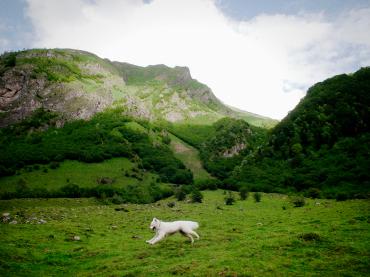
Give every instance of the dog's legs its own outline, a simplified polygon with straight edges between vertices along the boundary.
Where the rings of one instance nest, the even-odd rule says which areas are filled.
[[[194,242],[194,240],[190,233],[186,233],[186,235],[189,239],[190,238],[192,245]]]
[[[152,239],[146,241],[147,243],[151,243],[157,236],[158,238],[158,233],[156,233]]]
[[[165,233],[161,233],[159,234],[148,243],[153,244],[154,244],[158,242],[164,238],[165,237]]]
[[[157,234],[151,239],[146,241],[147,243],[151,243],[157,236]]]
[[[195,231],[190,231],[189,233],[193,235],[199,240],[200,237],[199,236]]]

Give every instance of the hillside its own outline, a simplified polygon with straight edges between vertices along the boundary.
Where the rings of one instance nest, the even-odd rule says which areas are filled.
[[[234,178],[240,182],[246,182],[257,188],[268,191],[290,189],[300,191],[322,191],[326,197],[334,197],[339,194],[343,194],[347,197],[366,197],[370,190],[370,177],[369,173],[370,163],[370,134],[369,130],[370,118],[370,68],[363,68],[353,74],[348,75],[342,74],[326,80],[313,86],[308,90],[307,95],[287,117],[271,130],[268,140],[264,146],[256,152],[247,156],[240,167],[234,171]]]
[[[68,49],[51,49],[41,50],[36,49],[3,54],[0,58],[0,127],[10,125],[28,117],[37,109],[41,108],[58,114],[58,125],[62,126],[65,122],[76,119],[88,119],[98,112],[102,112],[108,108],[118,107],[124,109],[124,114],[151,121],[190,122],[212,123],[226,116],[245,119],[255,125],[269,127],[273,126],[277,122],[264,117],[233,109],[226,106],[218,100],[210,89],[192,78],[189,69],[185,67],[178,67],[170,68],[164,65],[158,65],[142,67],[120,62],[112,62],[87,52]]]
[[[155,193],[145,200],[138,197],[152,190],[161,194],[161,185],[166,184],[191,184],[193,180],[193,174],[180,160],[176,158],[168,145],[168,140],[166,131],[146,121],[139,121],[122,115],[122,110],[112,110],[95,114],[90,120],[78,120],[67,122],[61,127],[57,125],[57,115],[40,109],[29,118],[17,124],[0,129],[0,176],[13,176],[0,179],[2,198],[23,197],[100,196],[112,197],[114,194],[122,196],[123,200],[133,202],[149,202],[155,200]],[[77,172],[87,170],[92,167],[85,164],[98,163],[115,158],[127,158],[130,162],[122,162],[122,166],[116,165],[116,171],[109,175],[107,171],[102,169],[95,173],[91,171],[80,179],[71,177]],[[68,160],[79,161],[69,173],[54,175],[53,170],[61,171],[58,166],[63,167]],[[109,182],[99,182],[98,178],[108,178]],[[131,185],[132,192],[125,190]],[[59,182],[55,182],[58,175]]]

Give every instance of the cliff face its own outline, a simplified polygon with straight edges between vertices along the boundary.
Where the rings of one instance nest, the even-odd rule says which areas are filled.
[[[126,63],[112,62],[87,52],[68,49],[59,49],[39,50],[35,49],[14,53],[6,53],[0,57],[0,128],[17,122],[31,115],[36,109],[41,108],[55,112],[59,115],[58,124],[62,125],[66,121],[74,119],[87,119],[96,113],[108,108],[123,107],[125,114],[150,120],[166,120],[172,122],[178,121],[211,123],[223,117],[227,116],[243,118],[245,114],[227,107],[215,97],[210,88],[193,79],[187,67],[177,67],[171,68],[164,65],[157,65],[141,67]],[[261,123],[268,122],[268,119],[255,117]]]

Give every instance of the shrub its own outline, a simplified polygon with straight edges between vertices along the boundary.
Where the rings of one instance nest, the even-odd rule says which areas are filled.
[[[59,162],[54,161],[52,162],[51,162],[49,166],[51,170],[52,169],[55,169],[59,167],[60,166]]]
[[[165,144],[169,145],[171,142],[171,140],[169,136],[167,135],[168,136],[163,136],[162,138],[162,142]]]
[[[235,201],[234,195],[233,195],[231,191],[230,190],[225,198],[225,204],[228,205],[233,205],[233,204]]]
[[[183,187],[184,186],[181,186],[175,190],[175,196],[178,201],[182,201],[185,200],[186,196],[186,192]]]
[[[336,199],[338,201],[344,201],[348,199],[349,198],[347,194],[343,192],[339,192],[338,194],[337,192]]]
[[[255,202],[260,202],[262,197],[262,194],[258,192],[255,192],[253,195]]]
[[[240,199],[242,200],[246,200],[248,198],[249,194],[248,188],[246,187],[241,187],[239,191]]]
[[[197,189],[193,190],[193,191],[191,195],[191,199],[193,203],[202,203],[203,196],[201,192]]]
[[[167,206],[171,208],[175,207],[175,202],[171,202],[167,203]]]
[[[314,198],[312,199],[319,198],[320,198],[321,192],[321,190],[317,188],[312,187],[310,188],[306,191],[306,192],[307,197]]]
[[[111,202],[114,204],[120,204],[125,203],[125,202],[121,195],[120,195],[116,193],[115,192],[111,200]]]
[[[303,207],[305,204],[305,198],[301,196],[296,196],[292,198],[291,201],[295,208],[296,207]]]
[[[63,197],[77,198],[81,197],[81,191],[79,186],[75,184],[68,184],[64,186],[60,189]]]
[[[221,181],[217,179],[214,179],[209,178],[205,179],[200,179],[196,180],[195,184],[198,189],[203,190],[209,189],[210,190],[215,190],[219,187],[221,186]]]

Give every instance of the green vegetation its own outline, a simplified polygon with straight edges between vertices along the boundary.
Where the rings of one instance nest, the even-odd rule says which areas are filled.
[[[252,152],[263,143],[266,137],[266,130],[251,126],[246,121],[229,118],[223,118],[211,125],[172,124],[167,127],[171,132],[189,144],[199,149],[200,153],[200,157],[206,170],[216,177],[222,180],[228,178],[236,166],[242,162],[244,156]]]
[[[171,185],[158,182],[159,178],[157,174],[152,174],[139,168],[138,164],[134,163],[126,158],[114,158],[98,163],[85,163],[77,161],[66,161],[59,163],[52,163],[48,165],[38,165],[28,166],[19,171],[17,175],[5,177],[1,178],[0,197],[2,199],[37,197],[88,197],[92,196],[97,197],[103,201],[111,201],[116,197],[120,197],[122,203],[148,203],[153,202],[174,193]]]
[[[0,276],[7,276],[93,276],[168,276],[175,275],[198,276],[305,276],[309,275],[332,276],[368,276],[370,248],[369,215],[369,206],[366,200],[356,200],[337,202],[333,200],[319,200],[320,204],[313,200],[307,199],[306,207],[294,208],[285,195],[264,194],[262,203],[256,203],[252,200],[237,201],[231,206],[224,205],[224,194],[220,191],[204,192],[203,204],[178,202],[172,198],[163,200],[154,205],[100,205],[95,199],[45,199],[0,201],[0,214],[10,212],[10,221],[0,223],[1,242],[0,247]],[[148,228],[153,216],[168,221],[179,219],[180,212],[181,218],[198,221],[200,225],[198,232],[201,238],[191,246],[188,239],[177,234],[168,238],[153,246],[144,243],[154,235]],[[166,205],[170,202],[176,203],[172,209]],[[13,220],[17,220],[17,224],[7,224]]]
[[[55,50],[51,51],[47,50],[43,50],[39,50],[23,51],[16,53],[16,60],[18,66],[27,65],[32,65],[33,69],[33,73],[32,77],[37,78],[41,74],[45,75],[49,81],[56,82],[70,82],[75,80],[92,79],[99,82],[102,76],[98,75],[92,75],[84,74],[80,68],[77,62],[81,62],[83,55],[71,52],[60,50]]]
[[[317,84],[308,90],[307,95],[291,113],[271,131],[267,143],[257,151],[246,156],[241,166],[234,170],[232,182],[236,183],[246,181],[253,184],[252,189],[267,191],[304,191],[308,197],[313,193],[317,196],[321,195],[325,197],[334,198],[339,194],[346,194],[348,198],[367,198],[370,190],[370,177],[369,173],[370,163],[370,135],[369,131],[370,105],[370,96],[368,92],[370,88],[370,68],[363,68],[351,75],[339,75]],[[316,192],[311,191],[314,187]]]
[[[202,165],[199,157],[199,153],[197,149],[187,144],[178,138],[172,135],[169,135],[170,141],[171,150],[172,150],[176,158],[177,158],[183,162],[185,166],[191,170],[196,180],[202,179],[206,179],[210,178],[209,173],[204,169]]]
[[[158,174],[163,183],[190,184],[193,180],[193,175],[180,160],[176,159],[168,146],[164,144],[158,144],[158,139],[160,128],[153,126],[147,122],[135,122],[130,118],[122,116],[120,110],[115,110],[95,115],[90,121],[77,121],[66,123],[63,128],[54,128],[54,115],[42,110],[38,110],[33,117],[19,124],[0,130],[0,150],[2,154],[0,158],[0,171],[2,175],[11,175],[23,168],[28,171],[38,164],[47,164],[51,162],[50,167],[56,168],[55,163],[68,159],[91,163],[101,162],[116,157],[126,157],[135,162],[140,170],[149,170]],[[81,180],[76,183],[80,184]]]
[[[0,212],[4,213],[0,223],[0,276],[47,275],[80,276],[162,276],[173,275],[210,276],[323,275],[368,276],[370,249],[368,200],[347,200],[355,198],[368,198],[370,190],[370,151],[369,114],[370,68],[364,68],[351,75],[339,75],[313,86],[294,111],[274,128],[268,131],[248,124],[270,127],[275,123],[256,115],[230,109],[217,100],[208,87],[192,79],[187,68],[158,65],[144,68],[123,63],[111,62],[82,51],[57,49],[51,50],[38,49],[0,55],[0,77],[6,72],[17,74],[17,68],[31,78],[47,78],[47,85],[75,88],[87,93],[103,92],[97,97],[115,106],[96,114],[97,107],[90,111],[94,116],[87,120],[74,120],[67,115],[71,110],[59,113],[39,109],[19,123],[0,129],[0,200]],[[193,247],[181,237],[172,237],[152,247],[143,242],[150,237],[147,226],[153,216],[166,220],[176,220],[181,218],[199,221],[201,238]],[[63,91],[55,89],[53,102],[63,101]],[[78,108],[89,101],[81,97],[72,102]],[[139,114],[155,120],[150,122],[138,118]],[[171,196],[174,197],[149,205],[143,205]],[[266,194],[266,192],[288,193],[290,197],[280,194]],[[178,121],[171,124],[164,119]],[[239,191],[240,202],[234,191]],[[253,191],[253,200],[247,197]],[[91,101],[92,106],[102,103]],[[5,112],[0,120],[11,112]],[[225,114],[236,118],[224,118]]]
[[[0,56],[0,77],[2,76],[4,72],[15,66],[16,66],[16,60],[17,52],[6,52]]]
[[[256,127],[251,127],[249,124],[242,120],[238,120],[230,118],[224,118],[213,124],[214,131],[213,135],[208,137],[201,149],[201,158],[207,170],[214,176],[222,180],[228,177],[236,166],[240,164],[244,156],[251,152],[264,141],[265,133],[263,130]]]

